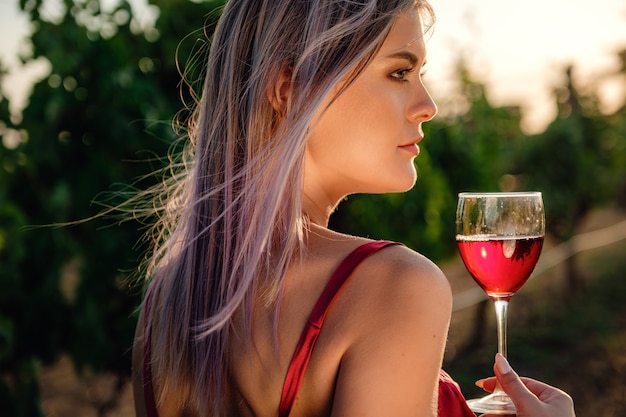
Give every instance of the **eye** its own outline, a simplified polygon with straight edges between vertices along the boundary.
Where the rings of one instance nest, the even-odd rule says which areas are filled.
[[[403,68],[393,72],[390,75],[392,78],[401,81],[406,81],[407,76],[415,70],[415,67],[412,67],[408,68]]]

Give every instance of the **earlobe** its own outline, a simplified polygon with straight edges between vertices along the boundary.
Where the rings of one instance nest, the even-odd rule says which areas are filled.
[[[276,79],[276,82],[268,86],[267,93],[268,99],[275,111],[279,114],[283,115],[285,114],[291,93],[291,85],[292,69],[289,67],[284,67]]]

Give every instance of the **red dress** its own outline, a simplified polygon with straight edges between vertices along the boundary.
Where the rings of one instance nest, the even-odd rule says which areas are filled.
[[[387,241],[373,241],[365,244],[357,248],[344,259],[330,279],[317,302],[306,324],[287,372],[279,409],[279,417],[288,417],[303,379],[316,340],[321,330],[324,318],[333,300],[356,267],[370,255],[383,248],[398,243]],[[440,370],[438,393],[438,417],[476,417],[475,413],[470,410],[463,396],[457,383],[444,371]]]
[[[370,255],[383,248],[398,243],[387,241],[373,241],[365,244],[357,248],[344,259],[330,279],[314,307],[302,333],[288,369],[283,388],[278,417],[288,417],[296,398],[310,359],[316,341],[321,329],[326,314],[333,300],[356,267]],[[439,378],[438,417],[472,417],[476,416],[468,407],[458,385],[445,371],[441,370]],[[143,366],[145,402],[148,417],[158,417],[154,397],[151,375],[149,337],[146,336],[144,346],[144,361]],[[150,302],[150,295],[146,301],[146,317],[149,312]],[[144,328],[144,333],[148,330]]]

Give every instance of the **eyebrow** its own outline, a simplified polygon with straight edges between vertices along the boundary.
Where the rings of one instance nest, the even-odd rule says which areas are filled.
[[[406,51],[397,51],[399,52],[390,53],[392,54],[386,56],[389,58],[393,58],[404,59],[408,61],[413,65],[417,64],[419,60],[418,60],[417,56],[410,52]]]

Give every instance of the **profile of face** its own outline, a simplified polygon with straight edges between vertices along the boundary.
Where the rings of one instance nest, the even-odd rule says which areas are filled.
[[[306,147],[304,165],[304,193],[310,197],[316,195],[325,199],[338,201],[347,195],[357,193],[381,193],[406,191],[414,186],[417,176],[414,160],[419,153],[418,143],[423,139],[422,123],[431,120],[437,112],[436,106],[423,84],[421,72],[426,60],[426,52],[422,21],[418,11],[411,7],[398,16],[380,49],[360,75],[332,102],[334,94],[330,94],[318,115]],[[340,84],[334,91],[340,91]]]

